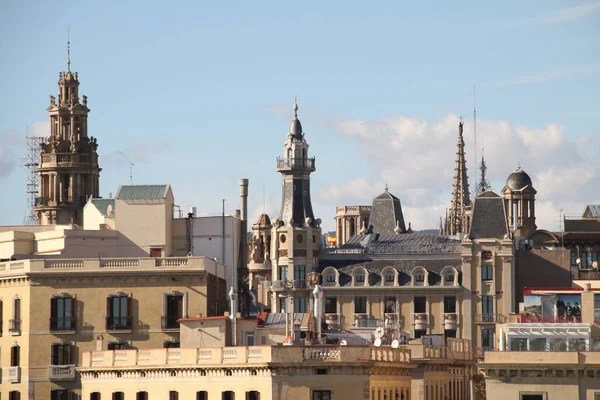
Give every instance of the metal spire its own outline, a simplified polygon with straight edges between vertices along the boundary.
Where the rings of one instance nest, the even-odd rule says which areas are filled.
[[[68,36],[67,49],[67,53],[68,57],[67,62],[68,72],[70,72],[70,63],[71,65],[70,56],[70,27],[68,27]]]
[[[484,149],[482,146],[482,156],[480,166],[480,178],[476,185],[475,191],[475,195],[479,195],[485,191],[493,189],[492,188],[489,181],[486,176],[487,166],[484,157]]]

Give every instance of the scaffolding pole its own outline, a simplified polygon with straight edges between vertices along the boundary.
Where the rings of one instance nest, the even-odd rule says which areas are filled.
[[[38,194],[38,171],[40,160],[40,146],[44,139],[43,137],[33,136],[26,135],[26,143],[27,157],[21,159],[21,166],[26,170],[26,209],[23,224],[26,225],[35,225],[38,223],[34,209],[36,205]]]

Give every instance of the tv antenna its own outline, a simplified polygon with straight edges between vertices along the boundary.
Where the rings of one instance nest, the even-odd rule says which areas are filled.
[[[132,184],[133,174],[132,175],[133,170],[133,166],[135,166],[135,164],[134,163],[130,163],[129,168],[129,174],[130,180],[130,184]]]

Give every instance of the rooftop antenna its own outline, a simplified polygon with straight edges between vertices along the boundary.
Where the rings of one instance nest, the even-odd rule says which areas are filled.
[[[477,164],[478,166],[477,149],[477,140],[476,119],[476,87],[474,83],[473,88],[473,99],[474,107],[473,111],[474,123],[473,128],[474,126],[474,164],[473,164],[475,169],[474,169],[476,175],[476,171],[475,171]]]
[[[132,180],[133,176],[132,174],[134,163],[130,163],[129,169],[130,175],[129,173],[130,180],[130,184],[132,184]]]
[[[67,60],[68,72],[70,72],[70,63],[71,65],[70,56],[70,27],[68,27],[68,34],[67,51],[68,58]]]

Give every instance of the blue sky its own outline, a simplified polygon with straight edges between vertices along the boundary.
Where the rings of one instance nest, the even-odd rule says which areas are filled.
[[[274,168],[287,133],[294,96],[298,96],[299,115],[318,167],[312,182],[314,212],[330,230],[336,205],[367,204],[387,185],[403,202],[405,217],[417,229],[433,228],[450,200],[458,116],[464,116],[470,170],[473,163],[472,111],[474,83],[477,87],[478,148],[484,143],[493,186],[497,191],[518,162],[531,174],[538,193],[538,225],[557,230],[558,213],[579,214],[584,203],[600,201],[600,178],[595,165],[600,118],[600,2],[555,1],[453,2],[424,3],[412,2],[162,2],[146,1],[0,2],[0,183],[5,189],[0,197],[0,225],[22,223],[25,207],[25,173],[17,164],[25,154],[23,140],[26,125],[36,134],[46,134],[48,97],[57,93],[58,72],[66,69],[67,26],[71,33],[72,70],[80,72],[80,93],[89,96],[89,134],[98,138],[101,168],[101,194],[105,197],[129,180],[129,163],[134,163],[133,183],[170,183],[181,207],[197,206],[200,214],[218,213],[224,197],[228,213],[239,207],[238,179],[250,178],[250,214],[254,219],[263,208],[273,216],[280,210],[280,179]]]

